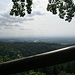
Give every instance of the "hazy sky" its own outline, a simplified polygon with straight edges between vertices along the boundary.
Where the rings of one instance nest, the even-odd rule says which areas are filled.
[[[46,11],[46,7],[47,7],[48,0],[33,0],[33,4],[32,6],[33,10],[31,15],[26,14],[26,16],[22,18],[20,17],[14,17],[13,15],[13,17],[9,15],[9,12],[11,8],[12,4],[11,0],[0,0],[0,37],[25,37],[30,36],[28,37],[32,36],[30,37],[35,36],[42,36],[57,37],[65,37],[63,36],[68,37],[68,36],[70,37],[74,37],[75,35],[75,25],[74,21],[75,23],[75,18],[73,18],[73,19],[69,24],[68,22],[63,20],[58,17],[58,15],[52,15],[52,13]]]

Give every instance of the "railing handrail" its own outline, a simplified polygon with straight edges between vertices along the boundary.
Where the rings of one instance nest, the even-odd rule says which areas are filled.
[[[28,70],[41,68],[55,65],[67,62],[75,60],[75,46],[71,46],[69,47],[68,47],[56,50],[48,52],[35,55],[22,58],[13,60],[12,61],[8,61],[6,62],[0,63],[0,75],[2,75],[7,74],[5,75],[16,73],[23,72]]]

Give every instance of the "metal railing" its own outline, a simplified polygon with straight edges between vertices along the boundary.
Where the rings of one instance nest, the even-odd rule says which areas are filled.
[[[16,59],[14,60],[1,63],[0,64],[0,75],[4,75],[4,74],[8,75],[11,74],[18,73],[26,71],[33,69],[36,69],[46,67],[55,65],[67,62],[75,60],[75,46],[72,46],[68,47],[56,50],[44,53],[31,56],[18,59]]]

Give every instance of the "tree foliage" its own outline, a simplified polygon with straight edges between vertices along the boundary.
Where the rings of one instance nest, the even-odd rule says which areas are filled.
[[[30,13],[31,15],[32,8],[31,10],[32,0],[12,0],[13,4],[13,6],[10,12],[10,16],[11,15],[19,16],[20,14],[20,18],[21,17],[25,16],[25,9],[29,15]]]
[[[54,15],[58,14],[61,19],[66,19],[64,20],[70,22],[74,16],[75,12],[75,5],[73,0],[48,0],[47,11],[49,11],[53,13]],[[21,16],[19,17],[24,17],[26,12],[29,14],[31,14],[32,8],[33,7],[31,7],[33,3],[32,0],[12,0],[13,4],[12,8],[10,12],[10,15]]]
[[[60,12],[58,14],[61,19],[66,19],[64,20],[70,22],[74,16],[75,10],[75,5],[73,1],[74,0],[49,0],[49,3],[47,7],[47,10],[53,13],[54,15],[58,13],[56,12]]]

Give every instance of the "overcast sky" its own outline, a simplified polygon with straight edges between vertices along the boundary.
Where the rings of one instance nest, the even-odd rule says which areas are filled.
[[[49,37],[75,37],[75,25],[74,21],[75,23],[75,18],[73,18],[73,20],[69,23],[66,21],[59,18],[58,15],[52,15],[52,13],[46,11],[47,3],[48,5],[48,0],[33,0],[33,7],[32,5],[33,10],[31,15],[26,14],[26,16],[22,18],[20,17],[18,17],[10,16],[9,13],[12,6],[12,4],[11,0],[0,0],[0,37],[33,37],[31,36],[36,37],[34,36],[38,37],[40,36],[44,37],[42,36]]]

